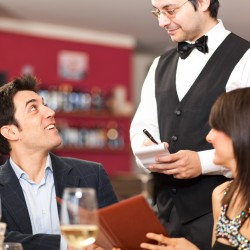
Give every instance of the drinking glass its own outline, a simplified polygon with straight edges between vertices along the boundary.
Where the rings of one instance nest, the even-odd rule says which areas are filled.
[[[6,231],[6,223],[0,222],[0,249],[2,249],[3,244],[4,240],[4,236]]]
[[[61,211],[61,231],[63,236],[67,241],[69,246],[77,250],[92,244],[95,242],[98,232],[98,215],[96,195],[94,188],[66,188],[63,193]]]
[[[22,244],[21,243],[11,242],[5,242],[3,245],[3,250],[23,250]]]
[[[2,218],[2,211],[1,198],[1,194],[0,197],[0,222]]]
[[[151,173],[145,169],[144,168],[140,168],[138,167],[136,171],[136,175],[139,180],[140,180],[141,186],[141,193],[145,198],[151,207],[152,203],[151,190],[152,189],[150,181],[152,178]]]

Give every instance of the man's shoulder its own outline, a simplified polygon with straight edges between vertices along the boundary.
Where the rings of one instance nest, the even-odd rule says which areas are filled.
[[[244,41],[249,44],[250,42],[250,41],[249,41],[242,37],[233,32],[229,33],[234,36],[236,40],[237,39]]]
[[[239,45],[244,46],[247,48],[250,48],[250,41],[247,40],[232,32],[228,35],[227,39],[228,37],[228,39],[231,38],[231,44],[232,42],[235,46],[236,42],[238,45],[239,41],[241,44]]]
[[[73,163],[77,165],[79,164],[83,165],[82,164],[86,165],[95,166],[99,166],[100,164],[100,163],[92,161],[81,159],[70,157],[60,157],[61,160],[66,162],[70,164],[71,163]]]
[[[80,168],[87,167],[95,168],[99,168],[103,165],[100,163],[96,162],[82,159],[70,157],[65,157],[59,156],[52,154],[51,155],[52,165],[65,166],[67,166],[73,168],[77,168],[82,167]]]

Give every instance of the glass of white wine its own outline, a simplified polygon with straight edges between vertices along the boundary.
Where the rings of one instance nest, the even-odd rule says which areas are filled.
[[[0,197],[0,222],[2,218],[2,209],[1,198],[1,194]]]
[[[7,242],[3,244],[3,250],[23,250],[23,248],[21,243],[11,242]]]
[[[63,236],[67,241],[69,246],[77,250],[85,247],[94,243],[96,239],[98,232],[98,215],[96,195],[94,188],[66,188],[63,193],[61,211],[61,231]]]
[[[152,196],[151,198],[152,186],[151,188],[152,183],[150,181],[152,178],[151,173],[147,170],[143,168],[138,167],[136,170],[136,175],[139,180],[140,180],[141,186],[141,193],[145,198],[151,207],[152,203]]]

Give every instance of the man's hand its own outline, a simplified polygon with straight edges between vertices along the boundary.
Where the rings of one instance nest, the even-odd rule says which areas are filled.
[[[179,179],[185,179],[194,178],[198,176],[202,173],[200,160],[197,152],[188,150],[181,150],[176,153],[163,156],[157,156],[156,159],[157,164],[154,164],[150,165],[148,169],[152,172],[156,172],[161,173],[168,175],[173,175],[174,178]]]

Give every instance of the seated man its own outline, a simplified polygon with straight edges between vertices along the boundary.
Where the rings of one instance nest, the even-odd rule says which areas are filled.
[[[44,250],[66,249],[66,245],[60,235],[60,223],[59,218],[60,206],[56,201],[56,197],[62,197],[63,190],[67,187],[91,187],[95,189],[97,197],[99,208],[115,203],[117,200],[114,192],[105,170],[101,164],[77,159],[69,158],[59,157],[50,152],[61,144],[62,141],[56,127],[55,116],[55,112],[46,106],[43,99],[37,93],[37,82],[34,77],[26,75],[15,79],[11,82],[6,84],[0,88],[0,153],[11,156],[0,168],[0,193],[2,201],[2,221],[7,223],[6,237],[4,241],[10,241],[21,242],[25,250],[31,249]]]

